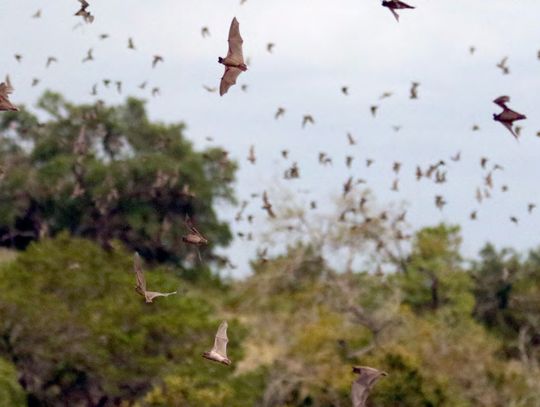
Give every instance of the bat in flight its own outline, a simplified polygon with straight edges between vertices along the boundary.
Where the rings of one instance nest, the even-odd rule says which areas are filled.
[[[228,341],[227,332],[228,325],[226,321],[223,321],[220,325],[216,334],[215,339],[214,345],[210,351],[204,352],[202,356],[207,359],[213,361],[221,363],[227,365],[231,365],[231,360],[227,356],[227,345]]]
[[[407,4],[399,0],[389,0],[387,1],[383,1],[382,4],[383,7],[387,7],[392,13],[398,22],[399,22],[399,16],[395,10],[400,9],[414,9],[414,7]]]
[[[247,71],[247,66],[244,61],[242,48],[243,40],[240,34],[239,28],[239,24],[236,18],[233,18],[230,28],[228,40],[229,46],[228,52],[226,58],[219,57],[217,61],[225,66],[225,71],[220,83],[220,96],[224,95],[232,85],[236,84],[236,80],[241,73]]]
[[[363,366],[355,366],[352,371],[360,376],[353,382],[351,394],[352,397],[353,407],[366,407],[367,399],[372,388],[379,379],[383,376],[387,376],[387,372],[380,371],[374,368]]]
[[[146,282],[142,268],[142,263],[139,254],[135,252],[134,261],[134,271],[136,275],[136,282],[137,284],[135,288],[136,292],[143,296],[145,299],[146,303],[152,303],[154,298],[159,297],[166,297],[170,295],[177,294],[177,292],[164,293],[149,291],[147,291],[146,286]]]
[[[20,111],[17,107],[11,103],[8,96],[13,92],[13,88],[10,81],[9,76],[6,76],[5,82],[0,83],[0,111]]]
[[[525,115],[518,113],[508,108],[506,104],[510,101],[510,96],[502,96],[492,101],[503,109],[502,113],[497,114],[493,114],[493,119],[499,122],[505,126],[517,140],[518,136],[514,130],[513,125],[514,121],[526,119]]]
[[[86,0],[78,0],[81,4],[81,8],[75,13],[75,16],[79,16],[83,17],[83,20],[88,23],[92,23],[94,21],[94,17],[90,12],[86,10],[90,5]]]
[[[190,233],[182,237],[182,239],[185,243],[190,244],[195,246],[199,246],[208,244],[208,240],[202,235],[194,225],[192,219],[188,216],[186,216],[185,224]]]

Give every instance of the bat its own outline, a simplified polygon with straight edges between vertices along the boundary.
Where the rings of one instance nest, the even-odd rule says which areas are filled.
[[[177,293],[176,291],[168,293],[164,293],[149,291],[147,291],[146,282],[142,268],[142,263],[139,254],[136,252],[134,256],[134,271],[136,275],[136,285],[135,289],[137,293],[144,297],[146,303],[152,303],[156,297],[166,297]]]
[[[360,376],[353,382],[351,392],[353,407],[366,407],[367,399],[372,388],[381,377],[389,375],[386,372],[380,371],[374,368],[363,366],[355,366],[352,371]]]
[[[238,21],[235,16],[232,21],[230,26],[228,39],[229,47],[226,58],[218,57],[218,63],[225,65],[225,70],[220,83],[220,96],[223,96],[229,89],[229,88],[235,84],[237,79],[241,73],[247,71],[247,66],[244,61],[242,46],[243,40],[240,34]]]
[[[185,243],[196,246],[199,246],[208,244],[208,240],[202,235],[194,225],[193,222],[189,216],[186,215],[185,224],[189,231],[189,233],[181,238]]]
[[[349,144],[350,145],[354,145],[356,144],[356,140],[353,137],[351,133],[347,133],[347,137]]]
[[[518,135],[513,129],[513,125],[514,121],[527,119],[525,115],[518,113],[508,108],[506,104],[510,101],[510,96],[502,96],[492,101],[503,109],[502,113],[497,114],[493,114],[493,119],[499,122],[504,125],[518,141]]]
[[[273,51],[273,47],[274,49],[275,45],[274,43],[268,43],[266,47],[267,51],[270,53],[274,52]]]
[[[46,66],[47,69],[53,62],[58,62],[57,58],[53,56],[49,56],[47,59]]]
[[[421,83],[416,82],[412,82],[412,84],[410,90],[410,99],[418,99],[418,88],[420,84]]]
[[[205,26],[201,28],[201,35],[203,38],[207,38],[205,37],[210,36],[210,32],[208,27]]]
[[[130,38],[132,37],[128,38],[128,49],[136,50],[134,49],[136,49],[132,38]]]
[[[155,68],[158,63],[163,61],[164,60],[162,56],[158,55],[154,55],[153,58],[152,64],[152,68]]]
[[[302,128],[304,128],[308,123],[313,124],[315,123],[315,121],[312,115],[307,114],[303,116],[302,124]]]
[[[9,76],[6,76],[5,82],[0,83],[0,111],[20,111],[17,107],[11,103],[8,96],[13,92],[13,88],[10,81]]]
[[[227,345],[228,341],[227,332],[228,325],[226,321],[223,321],[219,326],[215,338],[214,344],[212,348],[209,352],[205,352],[201,355],[206,359],[227,365],[227,366],[231,364],[231,360],[227,356]]]
[[[81,4],[81,8],[75,13],[75,16],[79,16],[83,17],[83,20],[88,23],[92,23],[94,21],[94,17],[90,12],[86,10],[90,5],[86,0],[78,0]]]
[[[275,218],[275,213],[273,212],[272,205],[269,201],[268,196],[266,191],[264,191],[263,194],[262,198],[263,200],[263,204],[262,209],[266,210],[268,214],[271,218]]]
[[[399,0],[390,0],[388,1],[383,1],[382,4],[383,7],[387,7],[392,13],[397,21],[399,22],[399,16],[395,10],[400,9],[414,9],[415,7],[409,5]]]
[[[251,145],[249,150],[249,154],[247,159],[251,164],[255,164],[256,160],[256,157],[254,147],[255,146]]]
[[[276,120],[283,116],[284,115],[286,111],[285,108],[279,107],[278,108],[274,116],[274,117]]]
[[[500,62],[496,64],[496,68],[497,66],[501,70],[504,75],[506,75],[510,73],[509,67],[507,65],[508,57],[504,57]]]

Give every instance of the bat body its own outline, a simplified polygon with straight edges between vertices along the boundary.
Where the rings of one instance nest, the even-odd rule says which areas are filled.
[[[351,391],[353,407],[366,407],[367,399],[372,388],[379,379],[383,376],[387,376],[387,373],[370,367],[362,366],[355,366],[352,371],[360,376],[353,382]]]
[[[20,111],[15,105],[13,105],[9,99],[9,94],[13,93],[13,88],[10,81],[9,76],[6,76],[5,82],[0,83],[0,111]]]
[[[75,13],[75,16],[79,16],[83,17],[84,21],[88,23],[92,23],[94,20],[94,16],[86,9],[90,6],[89,3],[85,0],[78,0],[81,4],[81,8]]]
[[[511,99],[507,96],[502,96],[492,101],[504,110],[498,114],[493,114],[493,119],[499,122],[504,125],[517,140],[518,136],[514,130],[513,125],[514,121],[522,120],[526,119],[526,116],[510,109],[506,105]]]
[[[383,7],[387,7],[392,13],[397,21],[399,22],[399,16],[396,11],[396,10],[401,9],[414,9],[414,7],[407,4],[399,0],[389,0],[387,1],[383,1],[382,4]]]
[[[214,345],[211,350],[202,354],[203,357],[209,360],[221,363],[227,366],[231,364],[231,360],[227,356],[227,345],[228,341],[227,332],[228,325],[226,321],[223,321],[220,325],[216,334],[215,339]]]
[[[242,46],[243,40],[239,31],[239,24],[236,18],[233,18],[230,28],[228,38],[229,48],[226,58],[219,57],[218,62],[226,67],[220,83],[220,96],[224,95],[232,85],[236,84],[236,80],[241,73],[247,71],[247,66],[244,61]]]

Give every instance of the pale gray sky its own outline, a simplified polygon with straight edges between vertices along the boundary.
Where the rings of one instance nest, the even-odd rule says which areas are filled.
[[[342,183],[351,175],[367,179],[379,202],[409,202],[408,220],[414,228],[443,221],[462,224],[465,254],[472,255],[487,241],[523,249],[539,245],[540,213],[527,215],[527,202],[540,202],[538,191],[540,138],[535,136],[540,127],[540,60],[536,59],[540,44],[540,3],[536,0],[459,0],[445,1],[409,0],[417,9],[402,11],[399,25],[378,0],[249,0],[241,7],[238,0],[162,0],[146,1],[90,0],[95,23],[72,29],[81,20],[73,16],[79,5],[75,0],[19,0],[0,3],[0,22],[5,34],[1,52],[2,76],[8,72],[16,89],[12,97],[13,103],[32,105],[45,89],[60,91],[73,102],[93,101],[89,93],[93,84],[100,82],[98,97],[110,103],[120,103],[128,94],[146,98],[152,119],[187,122],[187,137],[202,147],[209,135],[241,163],[237,186],[240,201],[251,193],[284,185],[293,190],[311,190],[311,195],[299,194],[299,200],[331,198],[341,193]],[[244,54],[251,59],[250,69],[240,77],[239,84],[250,85],[246,94],[236,85],[223,98],[206,92],[201,85],[217,86],[223,71],[216,58],[226,54],[229,23],[236,15],[244,40]],[[511,96],[510,107],[527,115],[519,143],[499,124],[492,121],[492,114],[500,111],[491,101],[504,93]],[[482,182],[484,173],[478,164],[482,155],[506,168],[494,176],[496,186],[491,199],[478,206],[474,191]],[[423,166],[442,158],[448,160],[448,183],[439,186],[427,181],[415,182],[414,172],[417,162]],[[246,274],[246,260],[254,255],[256,245],[237,241],[229,251],[240,267],[235,273]],[[390,169],[394,160],[403,162],[399,194],[389,190],[394,177]],[[300,180],[282,181],[283,171],[295,160],[301,168]],[[102,78],[124,81],[124,95],[100,85]],[[317,161],[318,151],[326,151],[334,161],[333,167],[320,167]],[[433,207],[434,195],[441,193],[449,203],[442,212]],[[420,81],[419,100],[408,100],[410,82]],[[256,146],[258,162],[254,167],[245,160],[251,143]],[[300,122],[304,113],[313,114],[317,123],[303,130]],[[511,74],[505,76],[494,66],[506,55]],[[265,220],[257,199],[245,211]],[[95,62],[80,64],[88,48],[94,48]],[[286,116],[277,122],[272,118],[278,106],[287,108]],[[165,62],[151,69],[153,54],[163,54]],[[48,55],[55,55],[60,62],[45,70],[45,62]],[[344,155],[356,156],[351,171],[345,167]],[[149,93],[152,86],[161,86],[161,96],[153,99]],[[369,105],[380,104],[377,118],[370,117]],[[212,35],[204,40],[200,34],[201,26],[208,26]],[[351,132],[359,143],[349,148],[346,133]],[[478,208],[478,222],[468,221],[470,210]],[[385,91],[394,91],[393,97],[379,102],[378,97]],[[462,161],[454,164],[448,158],[461,150]],[[290,161],[281,160],[280,150],[290,149]],[[367,156],[377,161],[369,170],[363,165]],[[136,51],[126,49],[128,36],[134,39]],[[274,54],[266,53],[267,42],[275,42]],[[142,92],[136,86],[147,79],[150,85]],[[32,13],[42,8],[42,19],[31,19]],[[349,85],[350,96],[342,96],[340,87]],[[512,214],[521,220],[517,227],[508,220]],[[33,77],[42,79],[36,88],[29,87]],[[223,208],[222,217],[232,217],[233,210]],[[108,32],[110,38],[101,42],[97,35]],[[22,53],[23,62],[18,64],[12,55]],[[482,128],[478,133],[470,131],[474,122]],[[476,45],[476,54],[469,56],[469,45]],[[504,183],[510,188],[506,194],[499,191]],[[393,125],[403,126],[397,133],[392,130]],[[247,232],[246,224],[237,229]]]

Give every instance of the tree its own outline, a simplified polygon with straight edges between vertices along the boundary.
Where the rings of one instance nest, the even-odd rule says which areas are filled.
[[[0,165],[4,174],[0,184],[0,245],[24,249],[30,242],[68,230],[71,234],[96,240],[105,248],[114,239],[119,239],[131,250],[137,250],[148,260],[185,262],[196,259],[194,250],[182,243],[182,236],[187,233],[184,223],[186,215],[190,216],[210,242],[208,250],[201,250],[205,260],[219,259],[213,253],[213,248],[226,244],[232,239],[228,226],[218,220],[214,208],[216,200],[234,201],[231,185],[236,167],[228,158],[226,152],[216,147],[198,153],[183,135],[186,125],[157,123],[149,121],[142,100],[129,99],[121,106],[107,106],[100,102],[92,105],[75,105],[66,101],[59,94],[47,92],[37,105],[48,118],[41,123],[37,116],[25,110],[15,113],[6,113],[0,117]]]
[[[71,239],[65,234],[60,234],[57,238],[30,245],[15,261],[0,266],[0,341],[0,357],[10,360],[17,369],[23,386],[34,405],[55,405],[110,406],[121,400],[133,401],[144,396],[166,373],[181,365],[182,380],[194,379],[200,381],[212,380],[214,367],[199,355],[211,345],[219,321],[212,316],[213,308],[200,291],[190,290],[191,286],[169,269],[161,268],[154,271],[146,267],[148,286],[170,291],[179,290],[180,294],[159,299],[149,306],[134,290],[133,256],[121,249],[119,243],[112,243],[113,249],[107,252],[90,241]],[[235,332],[242,332],[234,320],[230,320],[233,342],[230,347],[233,360],[239,357]],[[217,377],[225,378],[227,370],[221,369]]]

